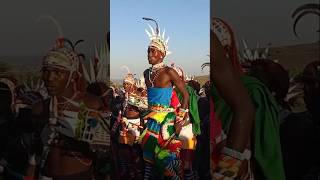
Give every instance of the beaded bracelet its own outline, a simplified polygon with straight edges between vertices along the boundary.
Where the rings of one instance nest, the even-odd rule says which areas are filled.
[[[243,161],[244,159],[249,160],[251,155],[251,153],[248,149],[244,149],[246,150],[242,153],[237,151],[230,148],[225,147],[222,149],[222,153],[235,158],[240,160]]]
[[[231,156],[225,154],[221,154],[219,157],[219,161],[217,165],[218,169],[217,173],[223,176],[223,180],[226,178],[236,178],[240,169],[241,164],[241,160],[238,159]]]
[[[188,113],[189,111],[189,109],[187,109],[179,108],[179,112],[181,112]]]
[[[222,153],[235,158],[242,161],[243,160],[244,160],[243,154],[237,151],[230,148],[225,147],[222,149]]]

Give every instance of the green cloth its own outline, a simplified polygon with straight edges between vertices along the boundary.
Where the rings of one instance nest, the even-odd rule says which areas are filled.
[[[253,102],[256,109],[255,110],[254,135],[255,141],[253,145],[254,149],[253,153],[256,163],[256,171],[259,179],[272,180],[284,180],[285,176],[283,166],[281,150],[279,130],[279,108],[274,98],[269,91],[266,86],[257,79],[249,76],[243,75],[241,79],[251,98]],[[211,93],[214,100],[215,111],[218,117],[221,119],[222,123],[223,130],[228,134],[229,129],[232,119],[232,111],[224,101],[218,94],[217,90],[212,86]]]
[[[187,85],[186,84],[186,89],[189,95],[189,110],[191,115],[190,120],[193,125],[192,124],[193,129],[193,133],[196,135],[197,135],[201,134],[200,123],[201,120],[200,119],[198,108],[198,101],[199,97],[196,93],[196,92],[191,86]],[[181,102],[183,98],[181,93],[177,90],[175,90],[177,94],[179,101]]]

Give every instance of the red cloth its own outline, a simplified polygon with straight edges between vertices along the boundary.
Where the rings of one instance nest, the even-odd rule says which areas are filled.
[[[212,143],[216,142],[214,141],[216,137],[220,136],[222,133],[222,125],[221,120],[217,118],[215,113],[214,110],[214,103],[212,98],[210,98],[210,137],[211,143]]]
[[[177,139],[173,140],[171,139],[169,143],[168,142],[168,140],[164,140],[161,134],[158,139],[158,144],[159,142],[160,147],[168,150],[171,152],[178,153],[178,150],[181,149],[182,145],[182,142],[179,140],[175,140]],[[168,144],[166,144],[167,142]]]
[[[217,147],[215,140],[217,137],[221,136],[222,132],[222,125],[221,120],[217,118],[215,113],[214,110],[214,105],[213,98],[210,98],[210,142],[212,146],[211,147],[211,156],[213,163],[213,164],[217,164],[219,159],[220,151]]]
[[[172,91],[171,103],[170,106],[177,110],[177,109],[180,104],[178,97],[175,91]]]

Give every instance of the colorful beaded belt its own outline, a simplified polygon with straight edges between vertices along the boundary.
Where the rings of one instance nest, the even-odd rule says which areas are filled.
[[[155,112],[169,112],[167,113],[171,112],[173,112],[176,110],[173,108],[168,106],[160,105],[149,105],[149,109]]]

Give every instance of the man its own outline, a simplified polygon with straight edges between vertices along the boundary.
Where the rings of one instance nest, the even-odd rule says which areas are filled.
[[[164,33],[161,35],[157,26],[156,31],[150,27],[153,34],[147,33],[151,41],[148,48],[148,60],[152,67],[144,71],[144,75],[147,88],[148,102],[150,113],[143,118],[147,120],[146,128],[141,137],[141,143],[143,151],[143,157],[145,161],[145,175],[144,179],[149,179],[152,173],[152,165],[162,175],[175,179],[179,179],[181,175],[180,162],[178,158],[178,152],[181,146],[181,142],[176,139],[179,135],[181,129],[187,117],[189,102],[189,95],[185,88],[185,85],[175,70],[165,65],[163,61],[166,55],[168,55],[168,39],[164,40]],[[174,84],[181,93],[183,98],[177,115],[175,114],[174,110],[170,105]]]
[[[79,57],[70,41],[66,39],[58,39],[56,46],[45,56],[43,60],[42,75],[44,82],[50,96],[50,102],[46,102],[45,106],[37,105],[33,108],[33,113],[34,119],[40,121],[46,119],[46,123],[41,136],[44,146],[44,158],[42,163],[44,175],[51,177],[55,180],[69,179],[90,180],[92,175],[91,168],[93,155],[89,145],[96,135],[87,129],[95,129],[99,123],[99,111],[102,107],[102,103],[99,98],[86,94],[80,86],[83,82],[80,70],[80,61]]]
[[[141,119],[141,110],[147,108],[146,94],[144,98],[140,90],[132,73],[128,73],[124,79],[123,86],[124,86],[125,94],[124,107],[122,111],[123,115],[120,119],[120,125],[118,141],[119,143],[118,154],[119,152],[119,158],[118,156],[121,172],[121,179],[129,178],[134,179],[143,179],[143,174],[142,161],[140,157],[141,153],[140,145],[138,143],[141,131],[143,130],[143,123]]]

